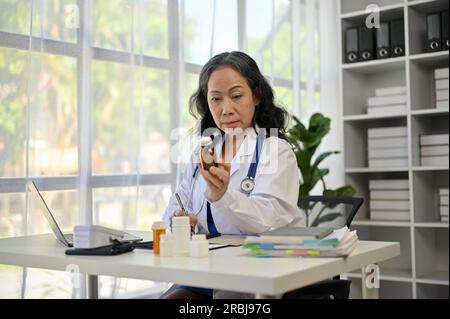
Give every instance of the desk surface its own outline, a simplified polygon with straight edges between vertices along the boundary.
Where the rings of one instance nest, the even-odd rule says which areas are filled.
[[[0,239],[0,264],[4,264],[56,270],[66,270],[68,265],[76,265],[81,273],[141,279],[190,285],[211,288],[276,295],[346,272],[358,269],[368,264],[380,262],[398,256],[400,252],[400,246],[398,242],[386,242],[360,241],[351,255],[346,258],[258,258],[247,256],[247,250],[240,247],[231,247],[210,251],[209,258],[177,257],[164,257],[154,256],[151,250],[138,250],[118,256],[65,256],[66,247],[55,239],[53,234]],[[139,233],[147,239],[150,233]]]

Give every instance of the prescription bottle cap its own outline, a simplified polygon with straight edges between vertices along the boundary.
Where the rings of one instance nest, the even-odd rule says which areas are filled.
[[[152,226],[152,228],[163,228],[165,229],[166,227],[165,223],[162,221],[155,221]]]
[[[198,241],[205,240],[206,242],[206,235],[202,234],[195,234],[197,235],[193,235],[192,238],[193,241]]]
[[[172,218],[172,226],[189,226],[190,224],[189,216],[177,216]]]

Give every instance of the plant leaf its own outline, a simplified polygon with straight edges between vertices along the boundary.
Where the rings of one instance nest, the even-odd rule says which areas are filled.
[[[328,196],[353,196],[356,192],[356,191],[352,186],[348,185],[347,185],[345,186],[344,186],[334,190],[330,189],[327,189],[323,191],[323,195]],[[330,208],[335,208],[335,207],[340,204],[332,204],[328,203],[327,206]]]
[[[353,196],[356,192],[356,191],[352,186],[348,185],[335,189],[327,189],[323,191],[323,195],[328,196]]]
[[[336,151],[325,152],[316,157],[313,162],[314,155],[324,136],[328,134],[330,130],[331,119],[320,113],[314,113],[309,120],[309,126],[307,127],[295,116],[291,117],[293,121],[293,125],[288,128],[286,135],[288,140],[293,147],[301,177],[301,183],[299,191],[299,196],[308,196],[313,188],[316,186],[317,182],[322,181],[325,194],[336,196],[352,195],[357,192],[350,186],[345,186],[336,190],[327,190],[324,177],[330,172],[327,168],[319,168],[320,163],[330,155],[340,153]]]
[[[331,120],[320,113],[316,113],[311,116],[309,124],[308,133],[305,137],[305,148],[316,148],[320,144],[323,137],[329,132],[330,128],[330,124]]]
[[[312,176],[311,182],[312,184],[312,188],[314,187],[316,183],[326,175],[329,174],[329,169],[327,168],[319,169],[319,168],[315,170],[314,169]]]
[[[328,151],[330,152],[325,152],[319,155],[315,160],[312,166],[313,169],[315,169],[324,159],[333,154],[338,154],[341,152],[337,151]]]

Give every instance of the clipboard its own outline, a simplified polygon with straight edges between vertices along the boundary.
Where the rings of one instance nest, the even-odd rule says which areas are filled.
[[[245,241],[246,236],[236,235],[222,235],[215,237],[211,238],[208,240],[209,244],[220,245],[236,247],[241,246]],[[222,247],[218,247],[214,249],[217,249]]]

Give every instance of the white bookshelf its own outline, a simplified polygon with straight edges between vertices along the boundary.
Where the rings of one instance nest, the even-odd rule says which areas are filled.
[[[449,0],[340,0],[340,22],[339,33],[341,46],[340,87],[340,104],[344,150],[345,181],[357,189],[357,196],[363,197],[365,201],[352,224],[361,239],[400,242],[402,252],[399,257],[380,263],[380,298],[449,298],[449,224],[439,222],[438,188],[449,188],[449,167],[424,167],[420,165],[419,136],[423,134],[438,134],[449,133],[449,110],[434,109],[434,69],[449,66],[449,51],[425,53],[426,13],[448,9]],[[343,44],[344,32],[347,27],[363,24],[367,14],[364,9],[370,4],[379,5],[381,21],[402,18],[405,23],[405,56],[393,58],[348,64],[344,62]],[[408,179],[410,196],[410,221],[390,221],[370,220],[369,203],[369,183],[370,179]],[[406,126],[408,133],[408,166],[395,168],[369,168],[367,150],[367,129],[392,126]],[[375,88],[406,85],[408,102],[406,112],[400,114],[370,115],[366,114],[367,98],[375,95]],[[349,273],[345,275],[352,280],[351,298],[361,298],[361,273]]]

